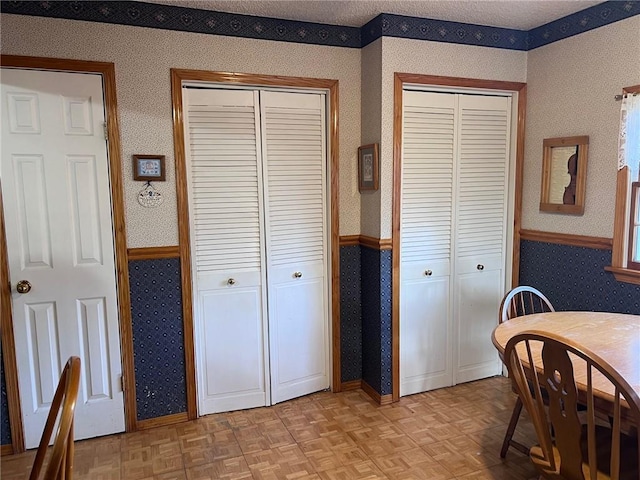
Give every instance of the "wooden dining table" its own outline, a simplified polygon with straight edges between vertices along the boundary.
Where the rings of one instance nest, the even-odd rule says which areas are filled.
[[[502,359],[508,340],[517,334],[525,331],[534,330],[545,333],[552,333],[569,339],[587,348],[607,362],[626,380],[636,393],[640,396],[640,316],[605,312],[569,311],[557,311],[516,317],[498,325],[493,331],[492,340]],[[613,387],[603,376],[594,376],[594,395],[597,409],[606,414],[612,412]],[[579,394],[586,391],[586,366],[582,369],[578,362],[583,360],[574,359],[574,375]],[[539,370],[542,365],[540,347],[536,349],[532,348],[533,360]]]

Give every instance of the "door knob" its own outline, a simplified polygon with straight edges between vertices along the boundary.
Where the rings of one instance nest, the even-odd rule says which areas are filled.
[[[293,276],[295,277],[293,278],[301,278],[302,276],[302,272],[295,272]]]
[[[18,293],[22,294],[26,294],[30,291],[32,287],[29,281],[25,280],[20,280],[16,285],[16,289]]]
[[[234,278],[229,278],[227,282],[228,285],[234,285],[236,282]]]
[[[433,272],[431,271],[433,270],[426,270],[425,272],[425,276],[431,276]]]
[[[477,270],[481,270],[480,271],[484,270],[485,266],[484,268],[484,265],[480,264],[477,265]]]

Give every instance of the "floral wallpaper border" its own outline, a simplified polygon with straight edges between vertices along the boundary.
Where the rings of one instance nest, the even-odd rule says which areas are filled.
[[[356,27],[312,23],[236,14],[134,1],[10,1],[2,0],[0,10],[4,13],[69,19],[208,34],[351,48],[361,48],[383,36],[452,43],[527,51],[581,33],[640,14],[640,0],[614,0],[604,2],[528,31],[388,14],[382,13],[360,28]]]

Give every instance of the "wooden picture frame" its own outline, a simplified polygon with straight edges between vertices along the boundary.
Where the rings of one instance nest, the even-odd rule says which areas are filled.
[[[165,155],[133,155],[133,179],[136,181],[165,181]]]
[[[544,139],[543,144],[543,158],[541,192],[540,211],[580,215],[584,213],[589,136],[575,136]]]
[[[362,146],[358,148],[358,187],[360,192],[367,191],[376,191],[379,187],[379,148],[377,143]]]

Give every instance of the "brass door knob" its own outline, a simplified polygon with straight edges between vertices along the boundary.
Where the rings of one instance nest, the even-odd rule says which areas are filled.
[[[25,280],[20,280],[16,285],[16,289],[18,293],[22,294],[26,294],[30,291],[32,287],[29,281]]]

